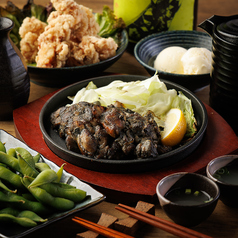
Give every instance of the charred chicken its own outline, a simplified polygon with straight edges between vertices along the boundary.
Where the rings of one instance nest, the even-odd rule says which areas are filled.
[[[129,109],[124,108],[122,104],[116,102],[115,105],[111,105],[104,107],[97,103],[80,102],[78,103],[62,107],[52,113],[50,118],[53,128],[57,130],[60,137],[65,139],[66,145],[69,150],[97,159],[133,159],[157,157],[160,154],[165,153],[171,150],[171,148],[163,146],[160,141],[161,138],[159,129],[154,119],[154,116],[152,112],[148,112],[146,116],[143,116]]]

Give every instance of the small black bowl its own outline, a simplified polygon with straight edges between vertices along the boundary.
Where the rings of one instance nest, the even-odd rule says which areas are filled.
[[[192,47],[197,47],[206,48],[212,52],[212,40],[210,36],[206,33],[195,31],[168,31],[164,32],[150,35],[144,38],[137,43],[134,49],[134,54],[138,62],[147,70],[150,75],[154,75],[157,71],[160,78],[176,83],[194,91],[207,85],[210,83],[210,74],[189,75],[168,73],[168,72],[157,70],[154,67],[154,62],[158,54],[164,49],[168,47],[175,46],[179,46],[188,49]]]
[[[205,176],[195,173],[179,172],[167,176],[160,180],[156,188],[156,192],[159,199],[160,204],[167,216],[173,220],[174,222],[183,226],[190,227],[198,225],[206,219],[211,215],[215,208],[220,195],[220,191],[219,188],[215,182]],[[187,189],[191,189],[197,191],[202,191],[209,195],[212,199],[208,201],[195,205],[184,204],[182,205],[175,202],[170,201],[165,197],[168,192],[176,188]]]
[[[209,162],[206,169],[207,176],[215,182],[217,183],[220,189],[221,194],[220,196],[220,200],[226,205],[232,207],[238,207],[238,203],[237,199],[238,195],[238,183],[234,184],[230,182],[221,181],[219,178],[219,173],[222,173],[221,169],[222,171],[223,169],[224,173],[228,173],[229,169],[227,166],[232,166],[234,170],[238,171],[238,155],[225,155],[216,158]],[[214,173],[218,170],[220,170],[218,174]],[[228,168],[228,171],[224,171],[227,169]]]
[[[122,55],[126,49],[128,45],[128,35],[126,31],[127,30],[123,30],[121,37],[121,41],[119,47],[116,52],[116,55],[112,57],[94,64],[79,66],[70,67],[54,68],[45,68],[30,66],[28,66],[28,72],[30,76],[30,80],[35,83],[42,86],[51,87],[56,87],[58,88],[69,85],[73,83],[78,82],[97,75],[98,76],[105,70],[115,63]]]

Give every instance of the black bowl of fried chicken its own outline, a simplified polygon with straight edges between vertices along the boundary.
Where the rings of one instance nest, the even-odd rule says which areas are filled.
[[[73,0],[51,0],[52,11],[49,14],[45,22],[33,16],[24,19],[19,29],[19,34],[21,38],[20,45],[20,49],[24,59],[28,65],[28,70],[31,81],[42,86],[57,87],[61,87],[94,76],[99,75],[119,59],[127,48],[128,42],[128,36],[125,28],[125,24],[122,19],[116,19],[112,11],[109,7],[105,6],[102,14],[98,13],[94,14],[91,9],[79,4]],[[105,15],[108,20],[103,19]]]
[[[160,169],[174,164],[184,159],[198,147],[204,135],[207,125],[207,112],[202,102],[189,90],[179,85],[162,79],[168,89],[174,89],[183,93],[186,97],[190,99],[193,107],[194,115],[196,119],[197,132],[191,139],[173,149],[159,144],[160,136],[159,131],[151,113],[149,113],[143,116],[127,108],[123,108],[119,101],[115,104],[104,107],[96,103],[92,104],[85,101],[71,105],[70,96],[75,95],[80,90],[87,87],[88,84],[92,82],[98,87],[102,87],[118,80],[125,82],[138,81],[143,81],[147,77],[132,75],[109,75],[88,79],[71,85],[64,88],[51,97],[42,108],[39,119],[40,127],[45,141],[48,147],[57,155],[63,159],[77,166],[87,169],[95,171],[111,173],[128,173],[141,172]],[[133,146],[135,145],[127,141],[140,141],[142,146]],[[146,139],[153,137],[153,143],[156,143],[156,150],[154,150],[155,146]],[[118,133],[118,129],[123,128],[123,133]],[[144,138],[140,138],[142,129]],[[126,131],[127,125],[129,129]]]

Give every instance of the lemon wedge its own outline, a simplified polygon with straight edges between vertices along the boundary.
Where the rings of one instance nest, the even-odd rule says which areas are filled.
[[[180,143],[184,136],[186,132],[187,125],[186,120],[183,113],[180,109],[176,108],[171,108],[173,109],[170,109],[166,116],[165,122],[164,131],[161,132],[161,141],[163,145],[170,146],[174,146]]]

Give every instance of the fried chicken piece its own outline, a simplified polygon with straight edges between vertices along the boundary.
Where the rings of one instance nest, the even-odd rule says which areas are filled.
[[[78,4],[73,0],[51,0],[52,3],[57,12],[57,14],[51,16],[48,21],[50,22],[53,17],[56,17],[56,15],[70,14],[71,15],[75,18],[75,22],[72,35],[71,36],[71,40],[78,42],[80,42],[81,41],[83,36],[88,35],[96,35],[99,31],[99,26],[95,19],[94,14],[93,16],[92,10],[84,6]]]
[[[84,36],[80,44],[75,43],[71,41],[71,57],[68,59],[67,64],[68,66],[81,65],[87,65],[91,64],[96,63],[114,56],[116,54],[116,50],[118,46],[112,38],[102,38],[98,36]]]
[[[62,42],[57,44],[56,42],[49,43],[51,42],[45,43],[43,42],[37,56],[36,57],[37,66],[39,67],[52,68],[60,68],[64,66],[65,66],[66,61],[70,52],[68,44],[66,41]]]
[[[42,22],[34,17],[29,18],[28,16],[27,18],[25,18],[20,28],[19,29],[19,33],[22,39],[21,38],[20,46],[21,52],[26,61],[26,62],[31,63],[35,62],[35,58],[38,52],[38,41],[37,41],[39,36],[44,30],[47,25],[46,23]]]
[[[70,38],[72,28],[74,24],[74,18],[70,15],[64,14],[66,15],[61,15],[51,20],[43,33],[38,37],[39,50],[38,54],[36,58],[37,67],[45,67],[50,68],[57,67],[57,68],[65,66],[66,61],[68,58],[70,53],[69,46],[68,42]]]
[[[117,43],[115,42],[113,38],[109,37],[110,38],[104,38],[96,36],[85,36],[82,41],[81,44],[82,44],[87,41],[91,41],[94,45],[96,50],[99,54],[99,57],[100,61],[110,58],[114,56],[115,56],[117,47],[118,47]]]

